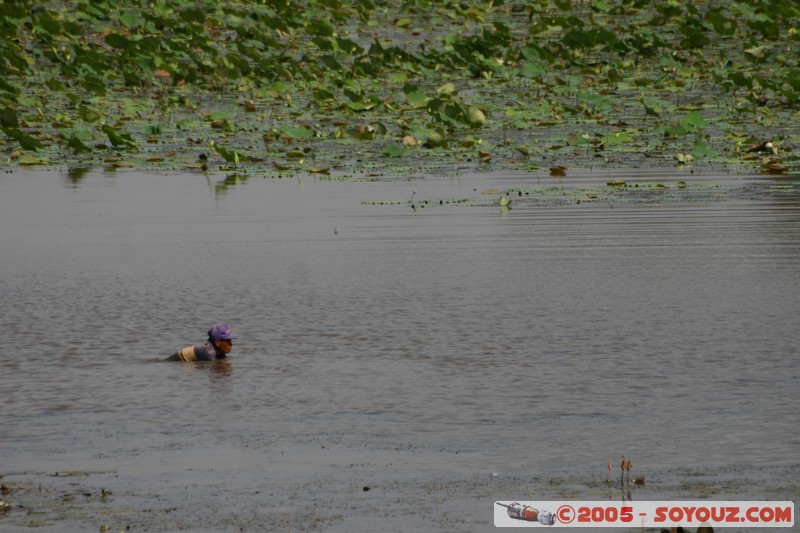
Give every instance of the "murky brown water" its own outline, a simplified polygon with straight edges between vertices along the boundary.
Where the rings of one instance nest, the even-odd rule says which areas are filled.
[[[221,190],[203,175],[88,174],[76,182],[60,172],[0,174],[0,322],[6,354],[0,360],[0,479],[15,491],[4,497],[18,506],[0,524],[6,531],[94,530],[107,523],[113,530],[272,531],[484,531],[491,526],[494,500],[558,497],[601,499],[627,497],[605,485],[605,463],[626,453],[649,482],[633,498],[797,499],[800,467],[798,327],[800,323],[800,185],[785,178],[675,175],[622,176],[629,181],[720,185],[714,196],[694,201],[585,202],[568,205],[516,202],[507,213],[491,205],[425,207],[362,205],[361,200],[423,198],[478,197],[485,188],[564,186],[566,190],[603,185],[609,176],[567,177],[478,175],[380,183],[253,179]],[[210,322],[228,322],[241,336],[228,363],[185,365],[157,361],[185,344],[201,341]],[[103,488],[114,496],[97,498]]]

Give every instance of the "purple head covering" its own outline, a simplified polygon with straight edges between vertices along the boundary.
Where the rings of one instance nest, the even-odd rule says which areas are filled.
[[[223,324],[216,324],[211,326],[211,328],[208,332],[208,336],[209,340],[230,340],[238,338],[238,335],[232,333],[230,329],[227,325]]]

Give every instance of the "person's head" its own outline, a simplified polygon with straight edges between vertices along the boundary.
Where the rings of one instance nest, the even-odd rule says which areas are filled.
[[[232,340],[238,338],[238,335],[234,334],[226,324],[214,324],[208,332],[208,338],[210,343],[218,350],[226,354],[230,353],[232,349]]]

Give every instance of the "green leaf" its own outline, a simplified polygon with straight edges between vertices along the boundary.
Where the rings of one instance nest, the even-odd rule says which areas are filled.
[[[180,13],[180,17],[183,21],[200,25],[201,28],[206,19],[205,12],[200,9],[186,9]]]
[[[486,121],[486,117],[483,111],[477,107],[473,106],[470,106],[467,112],[466,120],[469,125],[475,128],[480,127],[484,125]]]
[[[315,135],[313,131],[303,126],[296,127],[286,126],[281,126],[277,128],[280,133],[290,138],[295,139],[306,139],[311,138]]]
[[[4,127],[2,129],[7,136],[17,141],[24,150],[38,150],[44,147],[42,143],[39,140],[32,136],[22,132],[16,128]]]
[[[211,141],[211,147],[227,161],[225,162],[234,163],[237,167],[240,161],[247,161],[248,159],[246,155],[242,154],[235,150],[231,151],[222,146],[218,145],[213,141]]]
[[[382,155],[389,157],[402,157],[407,152],[406,148],[400,146],[394,145],[390,145],[382,148]]]
[[[16,112],[9,108],[5,108],[0,111],[0,126],[5,127],[10,127],[15,128],[19,127],[19,124]]]
[[[117,33],[110,33],[104,39],[106,43],[113,48],[122,50],[126,50],[130,48],[131,44],[129,40],[125,37]]]
[[[326,21],[319,19],[315,19],[310,21],[306,24],[306,29],[307,33],[314,36],[325,37],[331,37],[335,34],[335,29],[333,25]]]
[[[527,78],[536,78],[544,76],[546,74],[546,70],[542,68],[540,64],[532,63],[525,63],[522,67],[520,71],[521,75]]]
[[[131,12],[125,13],[119,17],[119,20],[127,29],[132,30],[145,25],[145,20],[140,16],[136,13]]]
[[[708,122],[696,111],[692,111],[686,115],[681,123],[691,129],[698,129],[707,126]]]
[[[710,22],[714,30],[721,35],[732,36],[735,32],[736,28],[736,24],[735,20],[729,18],[724,15],[721,9],[712,9],[706,14],[705,19]]]
[[[78,154],[82,153],[91,152],[92,150],[77,137],[79,136],[72,134],[67,140],[67,145],[72,148],[74,153]]]
[[[683,126],[675,125],[671,125],[663,128],[663,134],[667,137],[673,137],[678,138],[683,137],[687,134],[687,130]]]
[[[65,90],[66,86],[59,80],[55,78],[50,78],[44,83],[48,88],[53,91],[61,91]]]
[[[625,145],[632,143],[634,139],[631,135],[626,132],[616,132],[608,134],[603,137],[603,143],[607,146]]]
[[[426,147],[433,148],[446,147],[448,143],[446,138],[441,134],[437,132],[434,132],[429,135],[427,140],[425,144]]]
[[[349,39],[336,38],[336,43],[339,49],[346,53],[353,55],[360,55],[364,53],[364,49],[359,45],[355,42]]]
[[[62,29],[62,24],[45,12],[36,17],[36,23],[35,30],[39,33],[43,33],[51,36],[58,35]]]
[[[95,122],[104,116],[99,112],[97,110],[85,107],[80,107],[78,110],[78,115],[82,120],[86,122],[91,123]]]
[[[713,158],[718,157],[718,153],[706,140],[701,140],[696,143],[692,149],[691,153],[695,158],[699,158],[703,157],[708,158]]]
[[[331,52],[335,49],[332,41],[330,39],[321,37],[315,37],[311,40],[321,51]]]
[[[417,108],[425,107],[428,103],[429,99],[425,94],[419,91],[414,91],[409,93],[406,93],[406,97],[409,103],[413,106]]]
[[[645,109],[645,113],[651,116],[660,117],[660,109],[657,104],[654,100],[645,98],[641,98],[640,101]]]
[[[174,10],[173,8],[165,3],[156,2],[152,8],[156,16],[161,17],[165,17],[172,14]]]
[[[113,127],[104,124],[101,129],[108,137],[113,146],[117,148],[136,148],[137,146],[136,142],[134,141],[129,133],[118,133]]]
[[[451,82],[447,82],[442,85],[436,89],[437,94],[441,96],[442,95],[446,95],[450,96],[454,95],[457,91],[455,84]]]
[[[20,165],[27,166],[47,165],[51,162],[48,157],[44,155],[30,155],[26,154],[19,158],[18,162]]]
[[[752,57],[757,61],[763,60],[767,55],[769,51],[769,47],[765,46],[759,46],[743,50],[747,54]]]
[[[728,73],[728,79],[734,83],[737,87],[751,88],[753,85],[753,81],[752,76],[743,72],[739,72],[733,71]]]
[[[596,0],[593,5],[592,8],[596,10],[608,13],[612,8],[610,4],[609,3],[602,0]]]

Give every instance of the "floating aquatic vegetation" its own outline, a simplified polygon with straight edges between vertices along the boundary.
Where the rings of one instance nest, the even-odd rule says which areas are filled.
[[[784,146],[778,159],[767,163],[797,173],[797,158],[790,157],[799,140],[791,125],[797,124],[800,72],[797,54],[800,8],[793,2],[745,1],[698,8],[695,2],[651,3],[543,1],[518,4],[361,1],[287,4],[249,0],[222,3],[169,0],[151,5],[131,0],[70,3],[21,1],[0,4],[0,148],[8,165],[32,163],[31,153],[39,153],[41,162],[90,164],[97,150],[125,150],[136,168],[188,168],[196,158],[193,148],[214,141],[228,153],[216,151],[228,164],[231,152],[252,160],[294,157],[297,146],[286,152],[278,144],[304,143],[313,146],[315,166],[328,169],[351,157],[351,141],[362,142],[360,158],[385,169],[473,165],[528,170],[568,163],[571,168],[584,166],[671,165],[674,153],[693,156],[693,164],[754,171],[764,162],[738,157],[739,142],[732,143],[729,134],[771,138]],[[479,153],[461,152],[478,132],[484,145]],[[267,163],[248,169],[266,176],[275,169]],[[412,150],[409,137],[431,150]],[[26,152],[26,157],[10,157],[16,151]]]
[[[529,208],[589,204],[602,202],[606,205],[629,204],[653,206],[683,204],[704,204],[720,202],[736,198],[763,197],[767,195],[794,194],[797,188],[792,184],[776,186],[766,184],[752,185],[732,185],[716,183],[693,183],[682,180],[670,183],[648,182],[630,182],[618,179],[611,179],[603,186],[591,187],[565,186],[517,187],[502,189],[484,189],[476,192],[477,196],[456,198],[417,197],[416,189],[411,199],[396,199],[362,200],[361,205],[388,206],[411,206],[417,208],[450,206],[481,207],[499,206],[503,208]]]

